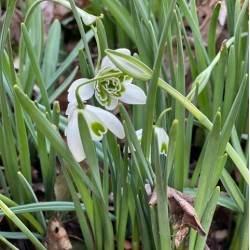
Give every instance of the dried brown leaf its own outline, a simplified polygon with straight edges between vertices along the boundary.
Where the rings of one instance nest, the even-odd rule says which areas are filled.
[[[157,198],[156,187],[155,187],[152,193],[149,201],[149,205],[153,206],[157,204]]]
[[[206,234],[201,224],[197,214],[195,210],[184,198],[180,196],[180,192],[172,188],[168,187],[168,195],[169,205],[170,211],[176,221],[177,225],[183,226],[185,225],[190,227],[196,230],[200,235],[205,236]]]
[[[60,221],[58,215],[54,215],[56,216],[53,216],[48,225],[47,235],[43,243],[47,250],[71,250],[72,248],[72,246],[67,233]]]
[[[175,230],[182,229],[187,226],[192,228],[196,230],[200,235],[205,236],[206,234],[201,224],[197,214],[195,210],[191,204],[195,203],[194,202],[194,199],[186,194],[184,194],[181,192],[170,187],[167,188],[168,202],[170,212],[174,222],[173,227]],[[153,206],[157,204],[157,196],[156,189],[155,187],[149,201],[149,205]],[[182,236],[184,231],[180,231],[178,237],[181,238]]]
[[[179,248],[180,245],[185,238],[189,230],[189,228],[187,227],[185,227],[180,229],[176,232],[174,241],[176,248]]]

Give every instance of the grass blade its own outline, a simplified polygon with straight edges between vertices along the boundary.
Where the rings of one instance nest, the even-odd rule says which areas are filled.
[[[220,189],[221,188],[217,187],[212,194],[212,195],[205,209],[201,220],[201,225],[202,223],[203,227],[204,230],[207,234],[205,237],[200,237],[202,236],[198,235],[195,246],[195,248],[200,249],[204,249],[205,247],[207,238],[209,230],[213,217],[216,207],[218,199],[220,193]]]
[[[55,20],[52,25],[48,34],[44,55],[42,69],[42,73],[46,88],[48,84],[49,79],[50,81],[51,76],[53,76],[56,70],[58,60],[60,45],[61,32],[61,28],[60,24],[58,20]],[[49,97],[53,92],[53,89],[50,89],[50,92],[48,92]]]
[[[48,99],[48,95],[46,90],[44,81],[42,75],[39,65],[38,59],[36,55],[36,53],[32,45],[31,40],[29,36],[28,32],[23,23],[21,27],[21,28],[26,47],[27,50],[30,58],[32,67],[34,74],[36,77],[37,83],[40,89],[42,97],[43,102],[50,117],[50,105]]]

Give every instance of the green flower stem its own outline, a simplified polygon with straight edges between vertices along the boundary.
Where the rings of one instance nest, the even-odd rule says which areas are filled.
[[[105,79],[107,78],[119,76],[126,75],[122,72],[116,72],[118,73],[113,73],[104,75],[97,77],[96,77],[85,82],[78,86],[79,87],[92,82]]]
[[[158,82],[159,87],[163,88],[163,89],[176,99],[181,103],[182,103],[184,107],[192,113],[208,130],[211,130],[212,126],[212,124],[208,118],[194,105],[185,97],[176,90],[171,86],[163,80],[160,78]]]
[[[21,231],[27,235],[27,236],[32,242],[36,247],[37,249],[42,250],[46,250],[46,249],[41,243],[31,232],[21,221],[1,200],[0,199],[0,207],[8,217],[8,218],[12,220],[15,225],[19,227]]]
[[[159,87],[163,88],[168,93],[175,98],[189,111],[199,120],[201,124],[209,130],[213,129],[212,128],[212,124],[210,120],[196,107],[186,98],[182,95],[176,90],[160,78],[158,82]],[[240,172],[247,183],[249,185],[248,170],[246,166],[240,157],[231,145],[230,143],[227,143],[226,150],[229,155],[237,167]]]
[[[97,73],[98,72],[101,61],[101,52],[100,43],[96,28],[92,25],[91,26],[91,30],[93,31],[97,46],[98,52],[98,57],[96,65],[96,70],[95,68],[96,72],[94,73]]]
[[[168,108],[164,110],[159,116],[157,120],[156,125],[158,127],[162,127],[162,124],[161,126],[163,118],[166,114],[172,110],[172,108]]]
[[[85,106],[79,95],[77,90],[79,89],[77,89],[75,94],[78,106],[79,109],[84,109],[85,107]]]
[[[83,41],[86,54],[88,62],[90,68],[90,72],[93,76],[94,74],[94,67],[93,62],[91,56],[90,50],[86,39],[86,35],[84,29],[83,24],[82,22],[76,6],[74,1],[73,0],[69,0],[72,11],[78,26],[81,37]]]
[[[157,82],[160,74],[163,57],[165,48],[165,44],[167,40],[167,35],[171,22],[173,11],[176,4],[176,0],[172,0],[169,6],[168,14],[164,25],[159,43],[155,61],[154,60],[154,65],[152,75],[150,81],[148,93],[148,97],[146,103],[147,121],[143,127],[142,140],[142,149],[147,158],[149,155],[150,147],[152,135],[152,127],[154,116],[154,110],[156,97],[157,87]]]
[[[224,46],[226,46],[227,49],[234,43],[235,39],[235,37],[231,37],[228,41],[222,44],[221,47],[220,51],[215,57],[206,69],[199,74],[192,85],[192,89],[191,90],[187,96],[188,99],[192,101],[195,96],[195,93],[198,86],[198,92],[200,93],[205,87],[210,78],[212,71],[219,61],[221,56],[221,52],[222,52]],[[242,37],[246,35],[245,33],[241,35],[243,36]]]

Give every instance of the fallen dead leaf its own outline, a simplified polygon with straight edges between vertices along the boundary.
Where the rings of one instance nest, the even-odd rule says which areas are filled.
[[[180,228],[185,225],[191,227],[197,231],[200,235],[205,236],[206,234],[204,230],[203,229],[197,214],[195,210],[184,198],[179,195],[180,192],[172,188],[168,187],[168,196],[169,206],[171,214],[175,217],[175,224],[179,226],[179,228]]]
[[[48,225],[47,235],[43,243],[47,250],[71,250],[72,248],[72,246],[67,233],[60,221],[58,214],[55,214],[55,216],[53,216]]]
[[[188,232],[188,227],[190,227],[197,231],[201,236],[207,236],[201,224],[197,214],[195,210],[192,205],[194,202],[193,198],[171,187],[167,187],[168,204],[169,206],[171,216],[173,220],[173,228],[176,232],[175,239],[175,244],[177,248],[178,248]],[[153,206],[157,204],[157,198],[156,187],[154,190],[150,198],[149,205]]]
[[[180,245],[186,236],[189,230],[189,228],[188,227],[184,227],[182,228],[176,232],[174,241],[176,248],[179,248]]]

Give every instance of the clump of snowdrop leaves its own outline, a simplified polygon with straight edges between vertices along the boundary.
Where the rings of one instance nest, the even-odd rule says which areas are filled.
[[[79,95],[82,100],[88,100],[94,95],[98,102],[108,110],[113,110],[117,105],[119,100],[125,103],[130,104],[146,104],[146,96],[142,89],[137,86],[132,84],[133,78],[125,74],[116,67],[106,55],[101,62],[100,70],[97,75],[94,79],[90,80],[86,78],[82,78],[77,80],[73,83],[69,89],[68,101],[71,102],[75,100],[75,92],[78,88]],[[126,49],[117,49],[117,51],[126,55],[131,55],[130,51]]]
[[[68,125],[65,130],[65,134],[67,138],[67,143],[69,148],[75,159],[79,162],[85,159],[86,157],[80,136],[79,128],[78,123],[78,113],[81,112],[86,120],[93,141],[98,141],[102,140],[104,134],[109,130],[117,136],[118,138],[123,139],[125,136],[124,129],[120,121],[114,115],[107,111],[100,108],[89,105],[83,105],[85,104],[80,105],[76,102],[70,102],[66,111],[66,115],[68,115]]]

